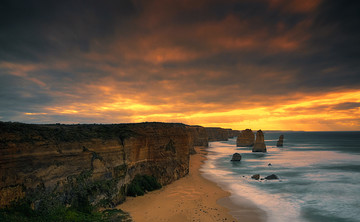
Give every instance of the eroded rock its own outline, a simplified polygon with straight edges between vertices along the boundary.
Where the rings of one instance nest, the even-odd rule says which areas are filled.
[[[239,153],[234,153],[232,157],[231,161],[240,161],[242,157]]]
[[[255,136],[252,130],[251,129],[248,129],[241,131],[240,135],[237,138],[237,146],[240,147],[250,147],[254,145],[255,137]]]
[[[283,147],[283,143],[284,135],[280,135],[279,140],[277,142],[277,147]]]
[[[254,174],[254,176],[253,174],[251,178],[257,180],[261,179],[260,178],[260,174]]]
[[[252,149],[252,152],[267,152],[265,143],[264,139],[264,135],[262,131],[260,130],[258,131],[257,131],[255,143]]]
[[[279,179],[277,175],[273,174],[270,175],[266,177],[265,178],[265,179],[270,180],[272,180]]]

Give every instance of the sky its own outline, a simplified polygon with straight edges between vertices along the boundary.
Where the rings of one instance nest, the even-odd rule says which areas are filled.
[[[151,121],[180,122],[187,124],[242,129],[326,131],[333,130],[360,130],[360,1],[354,0],[193,0],[141,0],[101,1],[3,0],[0,4],[0,121],[12,121],[30,123],[122,123]]]

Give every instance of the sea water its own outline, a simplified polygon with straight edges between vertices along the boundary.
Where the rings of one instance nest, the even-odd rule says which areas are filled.
[[[265,141],[267,148],[267,153],[253,153],[249,147],[236,147],[236,138],[225,141],[209,143],[207,159],[201,169],[205,177],[215,182],[224,189],[231,192],[230,200],[236,204],[238,201],[246,199],[265,211],[269,222],[305,221],[314,222],[347,222],[360,221],[360,132],[265,132]],[[261,178],[275,173],[280,180],[255,180],[250,177],[255,174],[260,174]],[[231,162],[231,157],[236,151],[242,155],[241,162]],[[284,147],[276,147],[276,143],[280,134],[284,134]]]

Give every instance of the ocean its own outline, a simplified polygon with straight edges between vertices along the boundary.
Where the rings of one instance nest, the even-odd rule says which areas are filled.
[[[360,221],[360,132],[265,132],[265,141],[267,148],[267,153],[252,153],[250,147],[236,147],[236,137],[227,141],[213,142],[209,143],[207,158],[201,169],[203,176],[215,182],[224,189],[231,192],[230,200],[235,204],[244,199],[248,200],[266,212],[268,222],[351,222]],[[275,173],[280,180],[255,180],[250,177],[255,174],[260,174],[261,178]],[[236,151],[242,155],[241,162],[231,162],[231,157]],[[276,143],[280,134],[284,134],[284,147],[276,147]]]

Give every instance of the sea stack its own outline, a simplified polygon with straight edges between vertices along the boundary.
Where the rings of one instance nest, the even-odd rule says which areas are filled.
[[[283,147],[283,143],[284,135],[280,135],[279,140],[277,142],[277,147]]]
[[[255,143],[252,149],[252,152],[266,152],[266,146],[264,140],[264,135],[262,131],[260,130],[258,131],[257,131]]]
[[[250,147],[254,145],[255,136],[252,130],[250,129],[245,129],[247,130],[243,130],[237,138],[237,146],[240,147]]]

